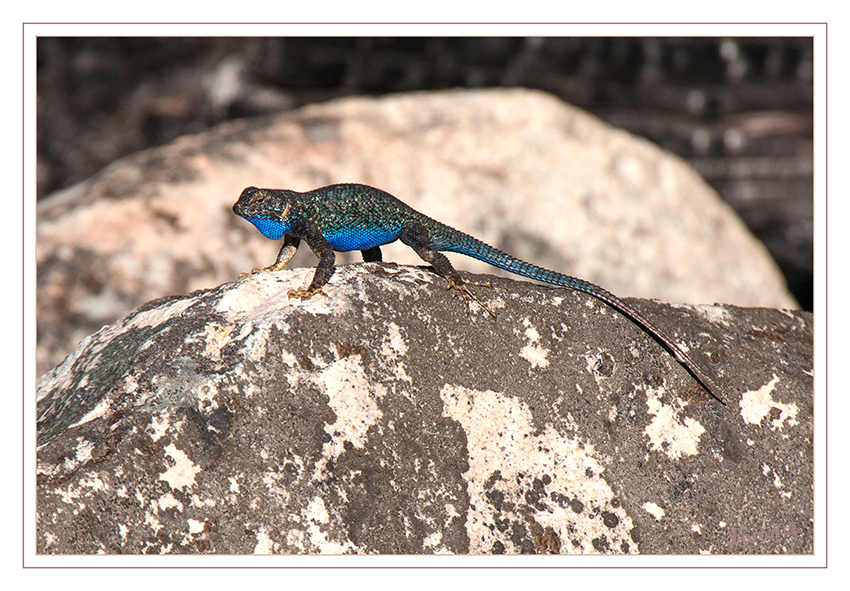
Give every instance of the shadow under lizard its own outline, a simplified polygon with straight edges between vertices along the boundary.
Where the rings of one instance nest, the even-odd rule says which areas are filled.
[[[466,285],[490,286],[465,280],[441,251],[461,253],[520,276],[586,293],[622,313],[665,347],[678,361],[712,396],[725,405],[717,385],[692,359],[685,350],[634,308],[605,289],[587,281],[542,268],[513,257],[473,237],[439,222],[415,210],[387,192],[362,184],[336,184],[305,192],[247,187],[233,206],[234,213],[248,220],[268,239],[285,239],[274,264],[261,269],[253,269],[252,273],[281,270],[289,262],[303,238],[318,258],[315,274],[308,287],[290,290],[289,296],[305,300],[316,294],[325,295],[322,289],[334,272],[335,252],[361,250],[364,262],[382,261],[380,246],[399,240],[413,250],[447,280],[448,287],[461,295],[468,305],[472,299],[494,317],[494,313],[478,299]]]

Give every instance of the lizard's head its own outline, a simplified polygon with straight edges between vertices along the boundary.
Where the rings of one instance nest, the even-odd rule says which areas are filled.
[[[247,187],[241,194],[238,200],[233,206],[234,213],[247,219],[252,218],[282,220],[287,214],[291,204],[288,195],[291,191],[267,189],[262,189],[255,187]]]
[[[289,197],[294,192],[285,190],[261,189],[254,187],[247,187],[241,194],[238,200],[233,206],[233,212],[237,215],[244,218],[252,223],[267,237],[273,239],[279,239],[283,234],[287,233],[290,222],[287,218],[293,202]]]

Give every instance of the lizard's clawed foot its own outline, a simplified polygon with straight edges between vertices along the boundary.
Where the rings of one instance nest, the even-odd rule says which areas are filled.
[[[466,285],[473,285],[483,287],[491,287],[490,282],[479,283],[461,279],[462,283],[458,284],[453,278],[447,276],[447,289],[452,289],[457,294],[463,297],[467,310],[467,314],[471,313],[470,300],[475,301],[478,305],[489,313],[491,317],[496,318],[495,313],[479,299],[475,295]]]
[[[309,299],[314,295],[319,294],[323,296],[328,297],[326,293],[320,288],[316,288],[312,289],[308,288],[289,289],[288,296],[290,298],[299,298],[303,301]]]

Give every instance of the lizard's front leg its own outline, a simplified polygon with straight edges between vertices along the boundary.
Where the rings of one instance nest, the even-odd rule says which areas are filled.
[[[279,252],[274,264],[268,266],[261,269],[254,268],[251,273],[240,273],[240,277],[244,277],[261,272],[277,271],[283,269],[294,256],[300,243],[300,238],[287,233],[284,237],[284,243]]]
[[[292,289],[287,293],[290,298],[299,298],[302,300],[310,299],[313,295],[320,294],[328,297],[321,288],[328,282],[334,271],[335,255],[333,248],[321,233],[317,231],[312,231],[306,235],[306,241],[318,258],[318,262],[314,276],[310,284],[307,288]]]

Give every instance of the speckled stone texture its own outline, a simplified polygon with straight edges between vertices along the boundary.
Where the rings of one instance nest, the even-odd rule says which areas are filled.
[[[371,263],[339,267],[322,295],[304,302],[286,297],[288,290],[310,282],[310,268],[266,273],[185,295],[154,301],[86,339],[70,357],[39,381],[37,552],[50,554],[105,553],[384,553],[806,554],[813,552],[812,316],[806,313],[754,308],[673,306],[646,300],[629,301],[690,349],[726,392],[727,407],[710,398],[667,352],[632,323],[588,295],[491,276],[492,288],[475,290],[498,317],[466,308],[429,269]]]

